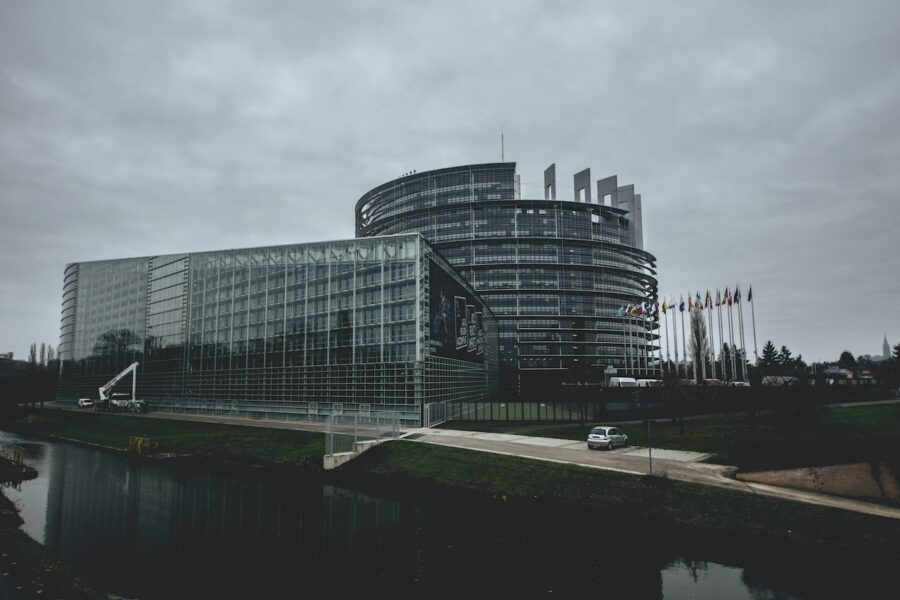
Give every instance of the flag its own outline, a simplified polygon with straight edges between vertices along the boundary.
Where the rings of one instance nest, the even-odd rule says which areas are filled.
[[[741,296],[739,286],[736,286],[734,296],[734,302],[739,304]]]
[[[696,292],[696,296],[695,307],[698,310],[702,309],[701,308],[701,300],[699,292]]]
[[[748,302],[752,302],[752,287],[751,285],[748,291],[748,295],[747,300]]]
[[[654,314],[658,315],[659,313],[659,304],[658,299],[653,301],[653,310]]]
[[[668,304],[666,300],[664,299],[662,306],[662,310],[663,314],[666,314],[668,308]]]
[[[733,302],[733,298],[731,294],[728,289],[727,287],[726,290],[726,305],[731,306]]]
[[[688,299],[688,311],[693,310],[694,306],[693,307],[693,302],[691,297],[689,294]]]
[[[679,310],[680,312],[684,312],[685,308],[685,304],[682,296],[679,306]]]
[[[707,290],[704,306],[706,308],[711,308],[712,304],[712,299],[711,294],[709,290]]]
[[[717,307],[721,306],[721,295],[719,290],[717,289],[716,299],[715,302],[715,306]]]
[[[619,307],[619,308],[616,312],[616,316],[620,317],[624,316],[625,311],[625,307]]]

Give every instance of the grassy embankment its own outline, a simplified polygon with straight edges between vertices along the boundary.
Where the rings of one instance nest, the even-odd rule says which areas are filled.
[[[741,414],[719,415],[684,420],[683,425],[667,420],[657,420],[652,426],[653,447],[711,453],[710,462],[735,465],[744,470],[847,463],[891,459],[900,463],[900,404],[851,407],[821,407],[813,417],[771,412],[750,417]],[[443,425],[448,428],[483,429],[499,432],[585,441],[590,428],[599,424],[549,424],[460,422],[452,421]],[[633,445],[647,446],[647,428],[639,422],[621,425]]]
[[[477,498],[599,512],[658,523],[756,539],[775,539],[900,557],[900,521],[681,482],[637,476],[409,442],[395,442],[375,447],[333,474],[337,481],[370,483],[374,489],[408,490],[416,496],[460,494]],[[19,420],[13,427],[23,433],[67,438],[123,449],[130,435],[141,435],[158,441],[160,450],[189,453],[232,462],[320,469],[325,440],[322,434],[169,420],[64,411],[44,411],[33,417]],[[677,425],[659,423],[654,434],[655,445],[719,452],[728,448],[729,439],[753,438],[768,430],[771,437],[785,443],[793,434],[765,416],[753,422],[718,418],[685,422],[685,437],[681,436]],[[852,424],[862,435],[878,433],[892,439],[898,407],[861,407],[852,409],[833,409],[819,419],[820,435]],[[574,426],[546,427],[528,426],[527,434],[579,438],[586,432]],[[639,426],[627,428],[636,444],[641,443]]]
[[[433,445],[400,441],[385,444],[368,451],[339,470],[339,477],[367,481],[385,490],[404,490],[419,497],[433,494],[439,497],[461,492],[475,497],[510,503],[533,504],[557,509],[598,511],[611,518],[637,519],[646,524],[693,528],[703,532],[736,536],[749,541],[778,540],[805,546],[828,547],[900,558],[900,520],[879,517],[655,477],[643,477]]]
[[[0,492],[0,566],[3,570],[4,583],[8,592],[17,598],[63,598],[75,600],[91,600],[107,598],[94,589],[71,567],[57,559],[54,555],[20,529],[21,519],[13,503]]]
[[[325,435],[318,433],[257,427],[210,424],[149,417],[54,410],[45,410],[24,416],[5,425],[9,429],[25,435],[61,438],[126,451],[130,436],[146,437],[157,444],[156,452],[169,452],[235,463],[298,468],[320,472],[325,448]]]

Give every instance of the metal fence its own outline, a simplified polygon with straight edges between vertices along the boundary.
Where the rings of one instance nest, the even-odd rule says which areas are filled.
[[[612,388],[557,391],[546,395],[546,399],[533,401],[450,402],[447,419],[455,421],[515,422],[581,422],[611,419],[619,420],[668,417],[736,411],[777,410],[796,410],[836,403],[880,400],[895,396],[894,390],[874,385],[822,386],[805,385],[786,385],[780,386],[727,387],[723,386],[685,386],[646,388]]]
[[[448,401],[426,403],[423,407],[423,426],[427,428],[435,426],[450,420],[450,406]]]
[[[360,451],[363,444],[377,442],[399,438],[400,426],[400,413],[377,413],[373,415],[354,414],[350,415],[328,415],[326,422],[326,454],[330,455]]]

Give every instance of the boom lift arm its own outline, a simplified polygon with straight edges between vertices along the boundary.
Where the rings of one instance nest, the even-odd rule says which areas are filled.
[[[140,362],[134,362],[114,377],[107,383],[103,386],[99,388],[100,401],[104,401],[109,399],[109,394],[113,387],[124,377],[130,373],[133,373],[132,390],[132,396],[131,400],[134,401],[136,394],[136,370]]]

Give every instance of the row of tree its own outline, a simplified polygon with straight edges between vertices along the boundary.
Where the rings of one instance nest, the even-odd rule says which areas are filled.
[[[42,368],[46,369],[56,358],[56,354],[53,346],[42,342],[39,347],[36,343],[32,343],[29,350],[28,363],[35,368]]]
[[[798,354],[795,358],[787,346],[783,345],[778,351],[773,343],[770,339],[764,346],[757,365],[760,375],[776,375],[799,376],[805,375],[808,369],[808,365],[803,361],[802,354]]]

